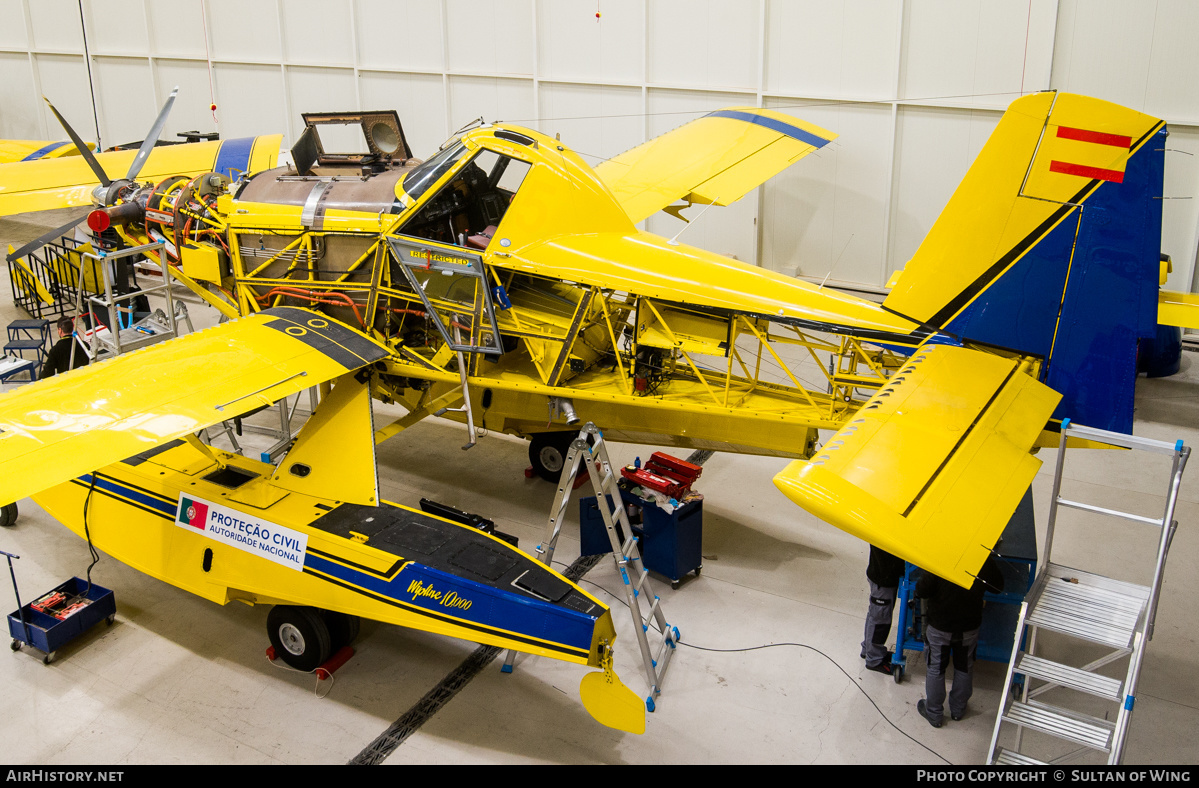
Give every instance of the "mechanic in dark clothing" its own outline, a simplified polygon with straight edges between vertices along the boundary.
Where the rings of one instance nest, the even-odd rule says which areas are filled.
[[[965,713],[968,701],[972,694],[972,676],[986,591],[999,592],[1003,590],[1003,578],[992,553],[987,559],[971,587],[966,589],[925,571],[917,582],[915,594],[925,600],[927,663],[928,667],[925,684],[926,700],[918,701],[917,710],[935,729],[942,726],[945,697],[945,673],[951,661],[954,672],[949,698],[950,716],[955,721],[961,720]]]
[[[60,338],[53,346],[47,355],[42,372],[43,378],[67,371],[69,365],[71,365],[72,346],[75,342],[73,335],[73,322],[71,318],[63,317],[58,320],[57,325]],[[74,364],[72,368],[76,368],[89,364],[89,358],[80,346],[74,349]]]
[[[899,583],[905,569],[905,562],[901,559],[871,544],[866,574],[870,585],[870,598],[860,656],[866,660],[866,669],[892,675],[891,655],[886,646],[892,624],[893,614]]]

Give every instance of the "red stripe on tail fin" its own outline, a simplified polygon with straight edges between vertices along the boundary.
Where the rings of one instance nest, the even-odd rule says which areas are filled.
[[[1056,161],[1051,161],[1049,170],[1053,172],[1119,183],[1123,183],[1124,173],[1120,171]]]
[[[1069,127],[1061,126],[1057,130],[1057,137],[1097,144],[1129,149],[1132,142],[1132,137]]]

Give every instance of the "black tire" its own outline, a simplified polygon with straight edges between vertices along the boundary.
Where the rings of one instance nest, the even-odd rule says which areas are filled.
[[[331,642],[331,651],[335,654],[341,648],[352,644],[360,632],[361,622],[360,617],[335,611],[321,610],[330,634]]]
[[[16,524],[19,512],[16,503],[12,503],[0,508],[0,527],[10,527]]]
[[[572,441],[577,437],[577,432],[551,432],[531,435],[528,455],[530,463],[539,477],[552,483],[560,481],[564,464]]]
[[[19,651],[22,647],[22,642],[16,639],[13,639],[10,645],[11,650],[15,652],[15,651]]]
[[[892,675],[895,683],[899,684],[902,682],[905,670],[903,665],[892,664]]]
[[[332,652],[330,631],[319,611],[315,608],[284,605],[272,607],[267,620],[268,636],[277,657],[294,669],[305,672],[311,672],[328,660]]]

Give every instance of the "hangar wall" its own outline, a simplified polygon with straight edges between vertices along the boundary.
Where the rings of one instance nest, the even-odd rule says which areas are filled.
[[[427,156],[454,130],[477,116],[522,123],[561,137],[594,164],[712,109],[732,105],[768,105],[839,132],[839,140],[729,208],[711,210],[682,236],[688,242],[784,272],[877,290],[911,256],[1009,102],[1022,93],[1051,87],[1106,98],[1164,118],[1170,123],[1163,247],[1176,260],[1170,288],[1194,290],[1199,217],[1199,70],[1199,5],[1184,0],[594,0],[0,0],[0,138],[60,138],[62,134],[39,96],[48,95],[85,137],[98,132],[105,146],[141,138],[173,85],[182,87],[164,137],[186,129],[219,130],[223,137],[283,132],[288,147],[305,111],[396,108],[418,156]],[[684,225],[661,214],[648,220],[649,230],[674,236]]]

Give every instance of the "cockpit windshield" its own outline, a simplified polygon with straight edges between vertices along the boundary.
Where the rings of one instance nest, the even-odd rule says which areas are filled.
[[[528,162],[484,148],[480,150],[467,162],[403,225],[399,232],[404,235],[462,247],[487,249],[531,167]],[[432,183],[438,176],[430,175],[426,182]]]
[[[460,160],[467,151],[466,147],[460,142],[455,142],[453,145],[441,151],[418,166],[406,175],[401,185],[405,193],[413,200],[418,200],[425,191]]]

